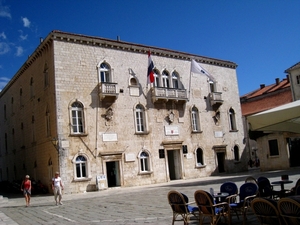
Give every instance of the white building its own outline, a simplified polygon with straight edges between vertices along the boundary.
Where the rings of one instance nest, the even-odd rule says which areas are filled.
[[[40,44],[0,94],[0,107],[2,111],[0,122],[0,180],[20,179],[26,174],[45,183],[49,183],[55,171],[59,171],[64,182],[66,194],[118,186],[133,186],[167,182],[178,179],[189,179],[203,177],[224,172],[236,172],[247,169],[248,153],[244,152],[244,137],[235,63],[161,48],[151,47],[151,56],[154,64],[155,82],[147,85],[148,52],[150,47],[142,45],[57,31],[53,31]],[[192,58],[215,78],[215,82],[209,81],[207,75],[190,72]],[[99,184],[96,188],[96,176],[98,176]]]

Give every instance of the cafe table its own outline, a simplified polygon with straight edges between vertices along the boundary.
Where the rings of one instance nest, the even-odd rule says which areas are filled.
[[[219,192],[221,193],[214,193],[213,196],[216,202],[217,203],[218,203],[222,202],[222,198],[224,198],[230,195],[228,194],[230,193],[223,192]]]
[[[291,180],[277,180],[279,181],[274,181],[270,183],[273,185],[280,185],[281,187],[281,194],[282,196],[280,197],[284,197],[285,196],[285,192],[284,185],[286,184],[293,183],[293,181]]]

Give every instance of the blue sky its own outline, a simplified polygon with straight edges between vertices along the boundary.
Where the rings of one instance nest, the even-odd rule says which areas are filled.
[[[123,41],[175,50],[234,62],[238,64],[237,72],[240,96],[259,88],[260,84],[273,84],[276,78],[282,79],[286,77],[284,70],[299,62],[300,58],[300,0],[294,0],[171,0],[74,0],[70,1],[46,0],[41,1],[33,0],[24,1],[0,0],[0,91],[15,74],[38,45],[41,37],[45,38],[52,30],[57,30],[112,39],[119,37]]]

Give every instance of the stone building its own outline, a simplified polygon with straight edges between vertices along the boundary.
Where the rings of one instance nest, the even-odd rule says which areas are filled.
[[[178,179],[189,179],[203,177],[224,172],[237,172],[247,169],[247,155],[244,151],[244,137],[235,63],[171,50],[96,37],[53,31],[44,39],[3,90],[0,94],[0,107],[2,111],[0,122],[0,180],[18,179],[26,174],[45,183],[49,183],[55,171],[59,171],[64,182],[66,194],[103,189],[119,186],[133,186],[167,182]],[[216,79],[213,81],[203,74],[191,73],[191,62],[192,58]],[[150,48],[154,68],[155,83],[147,84],[148,52]]]
[[[240,97],[244,125],[244,129],[246,144],[246,148],[249,153],[249,157],[253,162],[253,166],[255,166],[255,161],[259,160],[259,166],[262,171],[284,169],[300,166],[299,158],[300,154],[299,148],[300,144],[300,134],[287,130],[283,127],[279,130],[276,131],[268,130],[268,128],[258,131],[252,130],[251,124],[249,124],[249,116],[255,115],[262,112],[299,100],[300,86],[300,72],[299,74],[300,63],[299,62],[285,71],[287,73],[286,78],[282,79],[276,78],[274,83],[269,85],[261,84],[260,88]]]

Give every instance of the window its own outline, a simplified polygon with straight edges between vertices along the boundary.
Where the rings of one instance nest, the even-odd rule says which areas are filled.
[[[213,81],[209,81],[209,84],[210,92],[216,92],[215,83]]]
[[[196,151],[196,154],[197,166],[203,166],[204,165],[203,158],[203,150],[200,148],[199,147]]]
[[[77,102],[72,103],[71,108],[71,123],[72,131],[70,131],[74,134],[80,134],[84,133],[84,115],[83,106],[81,102],[75,101]]]
[[[191,111],[191,118],[192,128],[192,132],[199,132],[200,130],[199,115],[198,109],[194,106]]]
[[[172,75],[172,87],[176,89],[180,88],[179,87],[179,81],[178,80],[179,76],[177,72],[173,72]]]
[[[138,104],[135,109],[135,116],[136,128],[136,132],[139,133],[143,133],[147,132],[146,125],[146,118],[145,111],[144,107],[140,104]]]
[[[6,105],[4,103],[4,120],[8,119],[7,118],[7,116],[6,113],[7,113],[6,110]]]
[[[234,148],[234,159],[235,161],[239,161],[240,159],[239,154],[239,150],[238,146],[235,145]]]
[[[46,111],[46,135],[48,138],[51,134],[50,125],[50,114],[48,108]]]
[[[139,156],[140,168],[140,172],[150,172],[150,164],[149,153],[144,150],[141,152],[140,152]]]
[[[105,83],[106,82],[111,82],[112,78],[111,80],[111,71],[110,66],[106,63],[102,63],[100,66],[99,72],[100,74],[100,78],[101,82]]]
[[[14,98],[12,96],[11,101],[11,112],[13,116],[14,113]]]
[[[76,178],[86,178],[87,176],[87,161],[85,157],[81,155],[80,155],[76,157],[75,165],[76,169]]]
[[[44,66],[44,72],[43,70],[44,76],[44,86],[45,88],[49,86],[49,79],[48,70],[48,66],[46,62]]]
[[[34,87],[33,86],[34,82],[33,77],[31,77],[30,82],[30,98],[33,98],[34,96]]]
[[[300,75],[298,75],[296,76],[297,84],[300,84]]]
[[[269,140],[268,142],[269,146],[270,156],[278,156],[279,154],[277,139],[273,139],[275,140]]]
[[[169,82],[169,74],[165,69],[162,73],[162,77],[163,87],[168,88],[170,87]]]
[[[22,98],[23,92],[21,87],[20,89],[20,94],[19,92],[20,96],[20,107],[23,107],[23,96]]]
[[[153,70],[154,74],[154,86],[156,87],[160,87],[160,78],[159,71],[156,69]]]
[[[235,131],[237,130],[236,126],[235,115],[235,111],[231,108],[230,107],[229,114],[230,125],[230,129],[231,131]]]

